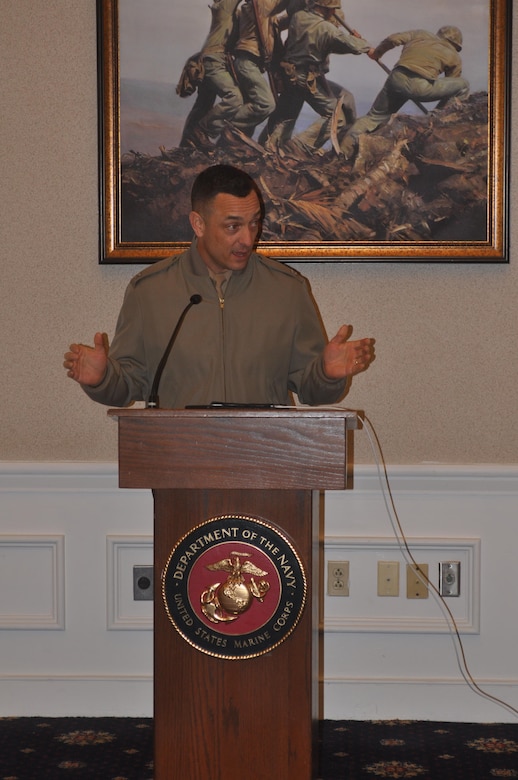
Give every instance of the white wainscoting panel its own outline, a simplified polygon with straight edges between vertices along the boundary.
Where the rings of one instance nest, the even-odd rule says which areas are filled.
[[[52,629],[65,630],[65,615],[64,536],[12,535],[0,534],[0,630],[15,629],[47,630]]]

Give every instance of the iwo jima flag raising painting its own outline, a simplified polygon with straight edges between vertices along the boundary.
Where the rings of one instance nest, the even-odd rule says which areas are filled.
[[[98,0],[100,124],[101,138],[101,263],[151,262],[184,250],[192,238],[188,219],[192,181],[203,168],[216,163],[230,163],[249,172],[261,187],[266,208],[258,250],[278,259],[302,261],[507,262],[509,99],[511,3],[506,0],[394,0],[391,4],[353,0],[164,0]]]

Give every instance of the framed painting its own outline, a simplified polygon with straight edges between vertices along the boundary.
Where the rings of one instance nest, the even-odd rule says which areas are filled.
[[[283,261],[508,263],[510,64],[511,0],[396,0],[375,7],[360,0],[349,0],[342,11],[338,0],[208,0],[98,0],[101,263],[148,263],[183,251],[190,244],[190,189],[197,174],[207,166],[225,162],[250,172],[263,193],[265,212],[258,250]],[[311,40],[310,26],[326,26],[325,45]]]

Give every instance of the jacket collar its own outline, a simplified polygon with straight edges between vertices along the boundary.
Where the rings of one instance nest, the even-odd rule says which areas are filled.
[[[209,271],[200,254],[197,247],[197,239],[193,238],[190,248],[187,254],[187,260],[189,267],[189,271],[195,276],[209,276]],[[240,289],[247,284],[252,279],[254,265],[257,261],[257,256],[252,253],[245,269],[232,273],[233,287],[238,281]]]

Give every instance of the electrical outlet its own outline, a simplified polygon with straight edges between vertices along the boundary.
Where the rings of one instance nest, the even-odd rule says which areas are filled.
[[[136,564],[133,568],[133,600],[138,601],[153,600],[154,580],[154,570],[152,565],[138,566]]]
[[[377,595],[383,597],[399,597],[399,562],[387,561],[378,561],[378,566]]]
[[[460,596],[460,561],[446,561],[444,562],[439,562],[439,592],[444,597],[456,597]]]
[[[427,599],[429,596],[427,581],[428,577],[428,564],[417,564],[417,567],[412,564],[407,564],[407,599]],[[419,575],[417,570],[421,571],[424,576],[423,580]]]
[[[349,561],[328,561],[327,572],[328,576],[327,583],[327,594],[331,596],[349,596]]]

